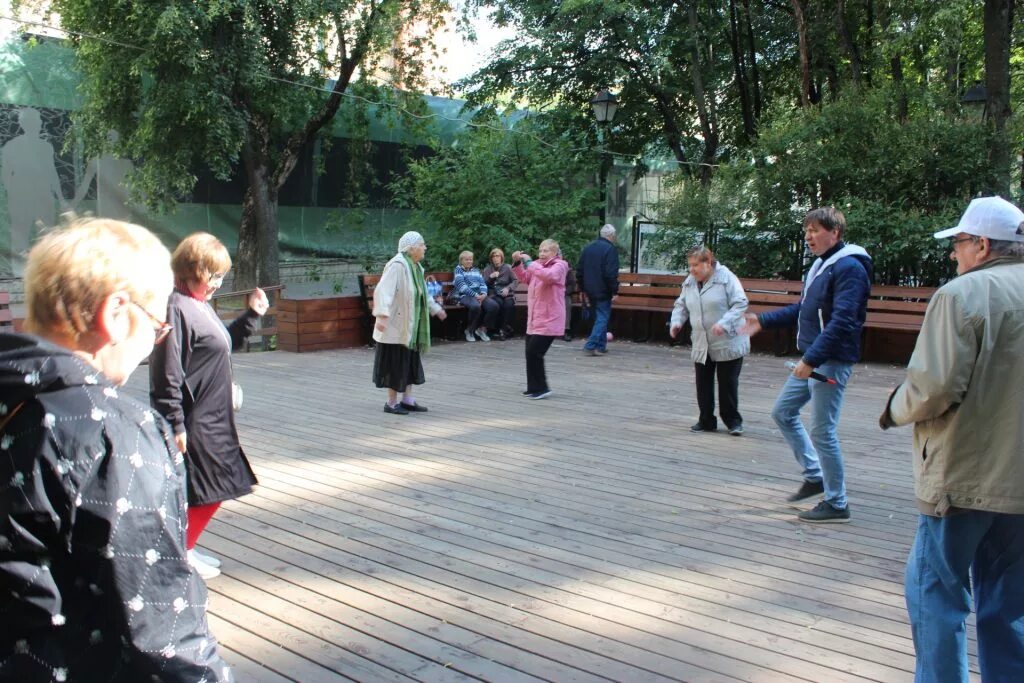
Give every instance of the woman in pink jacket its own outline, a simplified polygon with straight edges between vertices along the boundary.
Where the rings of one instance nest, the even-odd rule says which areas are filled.
[[[567,263],[558,257],[559,245],[551,238],[540,243],[538,258],[535,262],[526,253],[517,251],[512,254],[514,263],[513,270],[518,280],[528,285],[528,320],[525,347],[527,378],[527,389],[522,393],[530,399],[542,399],[552,395],[547,383],[544,362],[544,356],[555,339],[563,335],[565,326],[565,279],[569,268]]]

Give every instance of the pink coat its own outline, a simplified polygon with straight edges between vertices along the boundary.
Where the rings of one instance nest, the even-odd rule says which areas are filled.
[[[549,336],[561,336],[565,329],[565,280],[570,266],[563,260],[554,258],[544,262],[532,261],[527,269],[520,264],[512,268],[518,280],[528,284],[528,313],[527,334],[533,334]]]

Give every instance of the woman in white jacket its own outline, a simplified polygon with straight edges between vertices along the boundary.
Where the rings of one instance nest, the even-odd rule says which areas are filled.
[[[430,316],[434,315],[443,321],[446,316],[444,309],[427,292],[424,272],[421,262],[427,249],[423,238],[418,232],[407,232],[400,239],[397,254],[385,266],[382,277],[374,292],[373,314],[376,320],[373,335],[377,345],[372,378],[377,388],[388,388],[388,399],[383,410],[390,414],[407,415],[411,412],[426,412],[428,408],[417,403],[413,395],[413,385],[424,384],[425,378],[420,355],[430,349]],[[398,393],[404,394],[399,402]]]
[[[670,325],[670,334],[674,339],[689,318],[692,332],[692,359],[695,364],[697,396],[700,413],[699,421],[690,428],[694,432],[717,431],[714,401],[714,389],[716,373],[719,385],[719,412],[731,435],[738,436],[743,433],[742,417],[738,409],[738,383],[743,357],[750,353],[750,337],[738,334],[748,302],[739,279],[723,265],[717,262],[711,250],[703,246],[689,250],[688,254],[689,276],[683,281],[681,294],[675,302]]]

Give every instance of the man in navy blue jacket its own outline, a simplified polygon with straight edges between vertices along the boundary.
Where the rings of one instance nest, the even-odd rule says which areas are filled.
[[[615,245],[616,235],[615,227],[607,223],[601,228],[600,238],[588,244],[582,251],[576,268],[577,284],[594,313],[593,329],[583,349],[591,356],[607,353],[607,334],[612,305],[612,299],[618,291],[619,256]]]
[[[747,314],[744,332],[752,335],[764,328],[797,327],[797,346],[802,355],[776,401],[772,415],[802,468],[804,481],[799,490],[788,498],[791,503],[824,494],[824,500],[812,509],[797,514],[801,521],[822,523],[848,522],[850,518],[845,489],[844,467],[836,432],[845,386],[860,355],[861,330],[865,320],[873,268],[871,259],[862,247],[844,244],[845,217],[832,206],[809,211],[803,222],[805,240],[811,252],[817,257],[807,274],[800,302],[759,316]],[[800,411],[809,402],[813,403],[809,434],[800,421]],[[814,370],[836,383],[813,381],[809,378]]]

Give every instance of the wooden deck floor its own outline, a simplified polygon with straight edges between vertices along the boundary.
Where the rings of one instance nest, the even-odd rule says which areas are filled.
[[[426,358],[427,383],[418,396],[431,412],[406,417],[383,414],[384,392],[370,385],[373,351],[365,349],[310,354],[256,353],[235,356],[235,371],[247,395],[239,420],[243,442],[262,484],[254,494],[223,506],[201,543],[224,560],[224,575],[210,582],[214,630],[242,681],[628,681],[911,681],[914,659],[902,594],[903,564],[915,529],[908,430],[880,432],[876,415],[902,368],[858,364],[848,390],[840,432],[846,460],[853,523],[819,526],[798,523],[783,498],[799,485],[799,471],[768,413],[786,372],[781,358],[754,355],[744,364],[740,398],[747,431],[743,438],[688,432],[696,413],[689,349],[615,342],[607,357],[584,357],[578,344],[555,343],[547,358],[553,398],[525,401],[521,342],[438,344]],[[131,385],[142,392],[146,373],[139,372]]]

